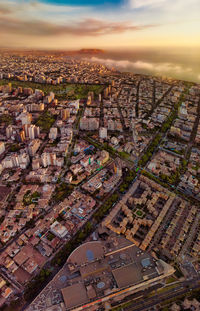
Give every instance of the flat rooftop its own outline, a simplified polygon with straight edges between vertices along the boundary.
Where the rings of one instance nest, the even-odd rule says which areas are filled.
[[[124,267],[123,266],[117,269],[111,271],[116,281],[119,288],[127,287],[127,286],[141,282],[143,279],[142,275],[139,270],[135,262]]]
[[[87,302],[89,299],[87,295],[86,289],[83,283],[78,283],[67,287],[61,290],[64,300],[66,308],[69,308],[74,307]]]

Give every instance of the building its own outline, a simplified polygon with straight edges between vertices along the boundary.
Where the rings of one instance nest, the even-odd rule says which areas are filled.
[[[68,120],[66,119],[70,118],[70,110],[68,109],[64,109],[62,110],[61,111],[61,117],[63,121]]]
[[[30,127],[28,129],[28,135],[30,139],[35,139],[35,133],[34,129],[35,125],[30,125]]]
[[[33,94],[33,89],[31,88],[24,88],[23,92],[25,96],[26,95],[29,96]]]
[[[51,152],[51,153],[44,152],[41,156],[41,160],[43,167],[51,166],[55,166],[62,167],[64,163],[64,158],[62,157],[58,157],[57,158],[56,153]]]
[[[43,153],[41,156],[42,164],[44,167],[56,165],[56,153]]]
[[[24,142],[26,138],[25,133],[25,132],[23,129],[21,132],[20,130],[18,137],[17,138],[20,142]]]
[[[102,139],[107,139],[107,128],[103,127],[102,126],[99,130],[99,137]]]
[[[44,92],[42,90],[36,89],[35,90],[35,96],[37,100],[38,98],[38,100],[43,98],[44,96]]]
[[[25,132],[26,137],[27,137],[32,140],[39,137],[40,133],[40,128],[32,124],[25,124],[23,127],[23,128]]]
[[[40,167],[40,159],[38,158],[33,158],[32,161],[32,169],[35,170],[39,169]]]
[[[89,130],[93,131],[94,130],[98,130],[99,126],[99,119],[95,118],[91,118],[89,121]]]
[[[4,153],[5,151],[5,143],[4,142],[0,142],[0,155]]]
[[[5,157],[1,163],[3,169],[8,168],[19,167],[23,169],[26,169],[30,162],[30,160],[29,155],[25,152],[18,154],[15,153],[9,156]]]
[[[22,112],[16,119],[16,120],[20,120],[22,124],[23,125],[27,124],[31,124],[32,119],[32,115],[30,113],[26,112]]]
[[[8,127],[6,129],[6,136],[8,140],[12,135],[13,131],[13,129],[12,125],[8,125]]]
[[[80,246],[71,253],[66,263],[70,272],[69,279],[73,279],[73,282],[61,290],[67,310],[74,310],[78,311],[83,309],[90,310],[96,305],[115,299],[121,299],[138,291],[156,284],[174,273],[174,269],[163,261],[155,259],[148,253],[143,252],[136,246],[124,238],[111,237],[108,243],[101,241],[88,242]]]
[[[99,165],[104,165],[109,159],[109,154],[106,150],[102,150],[101,153],[101,154],[98,160]]]
[[[83,130],[88,130],[88,127],[89,119],[84,116],[85,117],[81,118],[80,123],[80,129]]]
[[[55,98],[55,94],[53,92],[49,92],[51,93],[47,96],[46,96],[44,101],[46,104],[50,104],[54,99]]]
[[[98,130],[99,126],[99,119],[95,118],[87,118],[85,115],[82,119],[81,117],[80,124],[80,129],[83,130],[93,131],[94,130]]]
[[[65,238],[68,233],[68,232],[65,226],[61,225],[58,221],[56,221],[51,225],[50,229],[52,233],[56,236],[60,238]]]
[[[51,128],[49,134],[49,139],[55,140],[57,138],[58,130],[57,128]]]
[[[39,139],[35,139],[33,140],[32,140],[28,146],[28,151],[30,155],[30,156],[34,156],[38,150],[41,144],[41,141]]]

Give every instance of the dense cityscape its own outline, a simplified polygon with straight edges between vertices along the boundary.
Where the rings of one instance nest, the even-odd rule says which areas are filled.
[[[116,69],[60,53],[27,53],[2,50],[0,57],[0,191],[0,304],[3,309],[35,311],[94,310],[200,310],[200,212],[200,84],[159,77],[120,72]]]

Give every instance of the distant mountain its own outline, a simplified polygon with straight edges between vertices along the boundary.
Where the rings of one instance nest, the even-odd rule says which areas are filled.
[[[0,49],[0,52],[6,52],[11,51],[16,54],[29,55],[44,55],[61,56],[68,56],[91,55],[95,55],[105,53],[105,51],[100,49],[88,49],[82,48],[84,49],[76,50],[70,50],[66,51],[62,50],[37,50],[23,49],[25,50],[17,49]]]
[[[104,50],[98,49],[82,49],[77,52],[80,54],[100,54],[104,53]]]

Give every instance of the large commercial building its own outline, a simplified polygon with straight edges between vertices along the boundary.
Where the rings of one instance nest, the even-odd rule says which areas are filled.
[[[149,253],[145,253],[129,241],[122,237],[113,236],[110,240],[105,242],[101,241],[94,241],[86,243],[77,248],[70,256],[67,261],[67,265],[69,273],[68,277],[69,281],[67,286],[61,290],[65,304],[67,310],[89,310],[98,304],[124,297],[144,288],[149,287],[158,283],[165,278],[174,273],[174,269],[163,261],[153,258]]]

